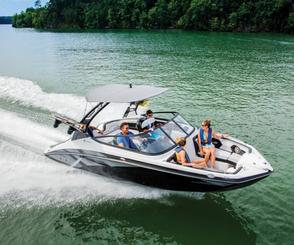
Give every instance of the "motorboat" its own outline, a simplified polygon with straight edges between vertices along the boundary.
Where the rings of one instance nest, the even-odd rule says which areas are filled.
[[[216,163],[215,168],[195,168],[184,166],[178,163],[175,157],[176,139],[183,136],[187,141],[185,149],[191,160],[203,158],[199,153],[197,138],[199,128],[193,126],[177,112],[171,111],[153,112],[154,126],[152,134],[141,131],[139,124],[148,106],[146,101],[165,92],[167,88],[142,85],[134,85],[112,84],[93,88],[86,96],[87,104],[92,106],[85,114],[79,122],[62,115],[55,114],[54,128],[62,123],[67,125],[70,139],[52,146],[44,153],[47,157],[70,166],[105,176],[109,176],[117,179],[135,182],[140,184],[164,189],[180,191],[193,191],[202,192],[230,190],[250,185],[270,175],[274,171],[269,162],[252,146],[230,136],[220,139],[213,139],[212,143],[216,146]],[[121,122],[128,122],[129,130],[133,133],[130,137],[137,149],[128,149],[117,145],[117,138],[120,131]]]

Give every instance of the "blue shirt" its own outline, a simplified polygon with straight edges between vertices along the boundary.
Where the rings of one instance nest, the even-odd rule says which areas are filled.
[[[126,136],[121,133],[120,132],[117,136],[117,144],[123,144],[124,148],[131,149],[137,149],[136,145],[133,142],[130,137],[130,136],[135,135],[131,132],[128,132],[128,134]]]

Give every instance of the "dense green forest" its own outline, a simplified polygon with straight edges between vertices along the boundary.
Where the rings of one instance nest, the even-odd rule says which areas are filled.
[[[293,0],[50,0],[45,6],[41,6],[40,1],[36,1],[35,8],[29,8],[25,11],[15,15],[13,18],[13,27],[31,27],[49,29],[87,29],[110,28],[144,28],[148,29],[165,28],[173,28],[212,31],[229,31],[252,32],[285,32],[294,33],[294,4]]]

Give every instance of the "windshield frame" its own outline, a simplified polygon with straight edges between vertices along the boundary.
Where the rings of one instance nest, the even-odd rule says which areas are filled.
[[[95,141],[99,143],[114,147],[125,150],[145,155],[150,155],[152,156],[161,155],[165,153],[170,151],[175,148],[177,144],[176,143],[168,133],[161,127],[160,127],[155,130],[159,130],[166,135],[173,144],[171,146],[164,150],[156,153],[144,152],[136,149],[132,149],[121,147],[117,145],[111,144],[107,142],[103,142],[103,141],[98,139],[105,138],[116,138],[119,136],[117,135],[99,135],[91,138]],[[164,118],[158,117],[153,117],[156,119],[166,121],[166,124],[163,125],[165,125],[170,122],[172,122],[177,125],[176,126],[180,128],[180,129],[185,135],[184,139],[185,138],[187,138],[192,135],[195,130],[195,127],[194,127],[183,117],[177,112],[171,111],[166,111],[162,112],[154,112],[154,114],[172,114],[173,116],[172,118],[168,120]],[[192,128],[191,132],[187,132],[173,119],[180,115]],[[120,122],[130,120],[139,119],[137,118],[124,118],[120,119],[109,121],[104,124],[104,129],[106,125],[117,121]],[[135,134],[130,137],[132,137],[141,136],[145,134],[144,132],[140,132],[139,134]],[[122,137],[124,136],[120,136],[118,137]]]

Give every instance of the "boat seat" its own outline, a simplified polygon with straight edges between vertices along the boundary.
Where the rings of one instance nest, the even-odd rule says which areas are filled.
[[[232,162],[227,159],[222,159],[218,157],[216,157],[216,161],[222,162],[228,164],[228,167],[226,167],[226,169],[223,169],[219,171],[227,171],[225,170],[232,167],[235,168],[236,168],[236,163]],[[199,146],[197,140],[197,139],[198,138],[194,137],[193,141],[195,149],[195,152],[198,157],[203,158],[205,157],[203,155],[202,157],[199,153]],[[219,149],[222,145],[221,141],[218,139],[213,138],[212,141],[213,145],[214,143],[215,148]],[[228,170],[231,171],[233,170]]]
[[[139,132],[143,132],[142,125],[143,121],[146,120],[146,117],[143,117],[139,118],[136,124],[136,127]]]
[[[199,153],[199,146],[197,140],[197,136],[193,138],[193,141],[196,155],[199,157],[204,158],[204,156],[201,156]],[[212,143],[217,149],[221,147],[222,145],[221,141],[218,139],[212,138]]]
[[[181,163],[177,162],[176,153],[174,153],[174,154],[170,156],[167,160],[167,162],[169,162],[175,164],[182,165]],[[223,170],[215,169],[207,168],[203,168],[203,170],[211,171],[212,172],[225,173],[225,171]],[[187,166],[192,168],[194,167],[191,166]],[[228,170],[232,172],[233,170],[229,169],[231,170]],[[237,171],[233,168],[231,168],[235,170],[234,171]]]
[[[111,144],[117,146],[118,145],[117,140],[117,138],[115,136],[111,142]]]

